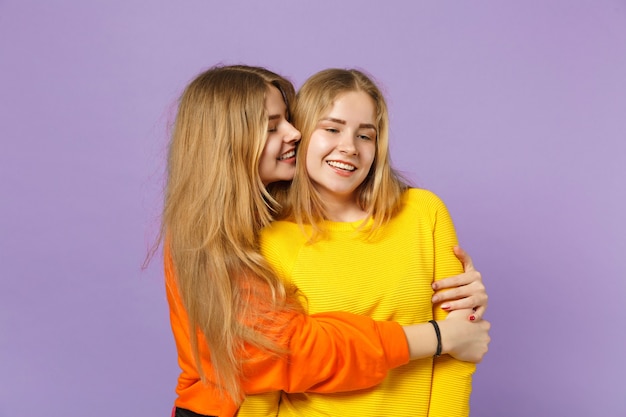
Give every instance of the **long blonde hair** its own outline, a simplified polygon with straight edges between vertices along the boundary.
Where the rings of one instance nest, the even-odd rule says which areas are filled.
[[[271,222],[276,203],[263,186],[259,173],[259,160],[267,138],[268,116],[265,107],[265,97],[271,85],[280,90],[288,107],[293,103],[295,94],[293,85],[282,77],[263,68],[244,66],[223,66],[210,69],[202,73],[189,84],[181,96],[168,154],[168,173],[161,233],[172,257],[179,291],[189,318],[191,346],[200,376],[206,384],[206,371],[202,369],[198,345],[198,330],[202,333],[210,351],[214,382],[236,400],[240,400],[241,356],[244,345],[249,344],[276,353],[282,351],[257,327],[262,310],[249,302],[255,287],[271,295],[268,308],[289,308],[284,285],[273,273],[258,250],[258,231]],[[271,323],[263,316],[262,323],[279,326],[285,323]]]
[[[339,96],[348,92],[365,92],[373,99],[376,110],[376,123],[377,133],[375,158],[367,177],[357,190],[359,206],[374,220],[368,234],[370,238],[380,226],[384,224],[396,214],[400,207],[400,198],[403,191],[408,187],[407,183],[391,166],[389,151],[389,118],[386,102],[382,93],[372,79],[360,70],[352,69],[326,69],[310,77],[298,91],[293,119],[295,126],[301,131],[302,137],[299,147],[296,172],[290,192],[290,199],[282,217],[291,218],[301,224],[308,224],[312,226],[313,238],[324,232],[322,222],[328,218],[324,204],[307,173],[305,160],[312,134],[323,116],[328,111]]]

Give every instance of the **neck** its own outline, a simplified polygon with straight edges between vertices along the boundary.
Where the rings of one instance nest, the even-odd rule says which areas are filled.
[[[360,207],[353,199],[342,200],[332,199],[324,199],[324,207],[328,218],[327,220],[338,222],[353,222],[365,219],[368,213]]]

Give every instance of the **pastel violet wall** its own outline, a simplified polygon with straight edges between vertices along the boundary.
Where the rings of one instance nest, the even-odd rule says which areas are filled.
[[[0,0],[0,376],[0,416],[167,416],[172,406],[177,369],[158,257],[145,272],[140,267],[158,225],[167,130],[179,92],[200,71],[219,62],[263,65],[290,76],[298,86],[313,72],[328,67],[361,67],[374,74],[384,87],[390,103],[394,162],[420,185],[438,193],[450,207],[461,240],[484,275],[491,299],[488,317],[493,323],[491,350],[476,373],[471,415],[483,417],[570,416],[626,416],[626,312],[625,221],[626,191],[626,3],[622,0],[595,0],[432,2],[320,1],[157,1]]]

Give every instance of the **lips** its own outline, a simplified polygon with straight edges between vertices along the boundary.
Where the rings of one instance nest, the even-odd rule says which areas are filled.
[[[295,157],[296,153],[295,147],[294,149],[292,149],[279,156],[278,160],[280,161],[288,159]]]
[[[346,171],[351,172],[355,171],[357,169],[355,166],[348,163],[337,161],[326,161],[326,163],[332,167]]]

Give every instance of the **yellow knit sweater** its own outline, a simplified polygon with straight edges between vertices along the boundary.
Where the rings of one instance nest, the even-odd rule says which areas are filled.
[[[361,222],[347,223],[325,222],[329,236],[311,245],[306,244],[307,238],[295,223],[287,222],[276,222],[262,232],[262,252],[281,277],[296,284],[306,298],[309,313],[344,311],[369,316],[377,320],[392,320],[404,325],[445,318],[445,312],[431,305],[431,283],[435,280],[462,273],[462,266],[451,250],[457,241],[452,221],[443,202],[434,194],[426,190],[409,189],[403,197],[403,210],[384,227],[373,241],[365,241],[363,232],[355,231]],[[294,416],[394,416],[426,416],[435,417],[468,416],[472,375],[476,365],[455,360],[446,354],[439,358],[416,360],[391,371],[383,383],[373,388],[345,393],[327,394],[304,393],[300,394],[273,393],[249,397],[240,410],[239,416],[265,415]]]

